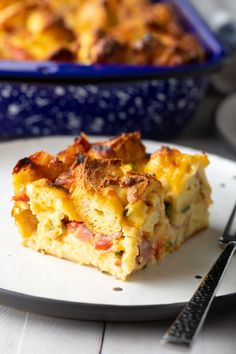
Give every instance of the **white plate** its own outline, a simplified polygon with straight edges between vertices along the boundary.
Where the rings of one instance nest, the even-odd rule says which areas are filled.
[[[75,318],[98,320],[148,320],[168,317],[174,314],[178,306],[188,301],[200,282],[195,275],[205,275],[221,251],[217,241],[224,227],[235,202],[236,190],[236,163],[213,155],[209,155],[211,163],[207,172],[213,191],[214,204],[211,208],[210,228],[194,237],[184,244],[179,251],[171,254],[161,264],[142,271],[132,276],[129,282],[119,281],[94,269],[38,253],[21,246],[20,238],[11,216],[11,198],[13,193],[11,183],[11,171],[17,160],[26,156],[38,150],[56,152],[71,143],[72,138],[64,137],[45,138],[4,143],[0,144],[0,194],[1,198],[0,209],[0,228],[1,232],[0,245],[0,301],[6,304],[47,314]],[[236,295],[236,257],[234,257],[217,296]],[[147,150],[151,152],[159,148],[160,144],[153,142],[146,142]],[[180,147],[181,151],[194,152],[193,150]],[[114,288],[120,288],[124,291],[115,291]]]

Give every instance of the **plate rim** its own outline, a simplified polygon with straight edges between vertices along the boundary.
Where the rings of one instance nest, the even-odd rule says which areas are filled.
[[[147,305],[119,305],[97,304],[45,298],[12,291],[0,288],[0,300],[1,304],[13,308],[46,316],[50,316],[59,318],[75,320],[81,320],[97,322],[145,322],[167,320],[173,319],[181,310],[187,302],[180,302],[167,304]],[[213,311],[229,307],[236,301],[236,293],[226,294],[227,295],[216,296],[211,307]]]

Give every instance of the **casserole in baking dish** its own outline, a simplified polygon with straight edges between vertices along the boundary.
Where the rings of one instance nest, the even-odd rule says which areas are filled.
[[[144,137],[155,138],[170,138],[179,133],[191,119],[205,91],[207,84],[209,72],[216,69],[222,61],[225,55],[224,49],[195,11],[189,1],[168,0],[160,2],[171,5],[188,37],[196,39],[197,46],[198,60],[194,60],[187,64],[173,65],[153,65],[153,61],[146,65],[128,64],[120,64],[114,59],[115,64],[99,64],[94,60],[95,64],[83,65],[75,63],[52,61],[14,61],[5,59],[0,62],[0,85],[1,107],[0,117],[1,137],[11,137],[35,135],[64,134],[78,134],[81,129],[91,134],[113,134],[138,129],[142,131]],[[153,39],[148,36],[147,41],[152,48]],[[146,58],[139,55],[137,60],[142,62]],[[136,43],[141,52],[143,43]],[[64,54],[59,49],[53,54]],[[155,52],[151,49],[149,56]]]

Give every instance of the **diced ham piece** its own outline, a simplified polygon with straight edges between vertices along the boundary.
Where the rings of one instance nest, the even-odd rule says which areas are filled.
[[[79,238],[84,241],[90,241],[94,239],[94,235],[93,232],[92,232],[88,229],[84,223],[82,224],[81,224],[79,228],[78,233],[77,233]]]
[[[29,202],[30,199],[29,198],[26,194],[21,194],[23,195],[13,196],[12,200],[16,202],[19,201],[25,202]]]
[[[81,240],[86,242],[90,241],[94,238],[94,234],[90,231],[89,230],[84,223],[78,222],[72,221],[74,222],[71,222],[67,223],[67,228],[68,232],[72,232],[76,234],[76,238],[77,237]]]
[[[113,244],[111,240],[106,236],[104,236],[100,234],[96,234],[95,241],[95,249],[98,250],[102,250],[106,251],[110,249],[111,248]]]
[[[142,242],[139,246],[139,255],[137,257],[137,262],[142,265],[148,264],[147,263],[151,256],[153,252],[152,251],[151,243],[144,237],[143,236]]]
[[[69,232],[73,232],[77,231],[81,224],[82,224],[81,222],[71,221],[73,222],[68,222],[66,225],[67,229]]]
[[[77,222],[73,221],[74,222],[69,222],[66,224],[68,232],[74,233],[78,239],[79,238],[81,240],[86,242],[94,240],[94,245],[96,250],[101,250],[106,251],[110,249],[113,245],[111,239],[107,236],[102,235],[97,233],[98,234],[95,234],[88,229],[85,224],[81,222]]]

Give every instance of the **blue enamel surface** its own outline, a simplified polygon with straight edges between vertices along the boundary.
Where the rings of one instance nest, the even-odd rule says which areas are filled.
[[[115,84],[87,85],[80,86],[70,85],[57,86],[53,85],[46,85],[37,86],[29,84],[22,84],[10,85],[0,84],[1,109],[0,118],[1,136],[6,137],[38,135],[79,134],[81,130],[89,134],[104,134],[113,135],[126,131],[141,130],[143,137],[157,139],[170,138],[176,136],[190,120],[204,92],[207,80],[203,78],[194,78],[178,79],[142,81],[130,84],[124,83]]]

